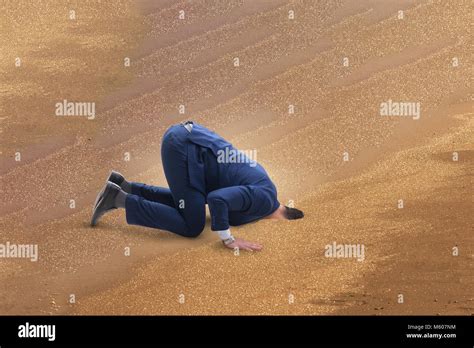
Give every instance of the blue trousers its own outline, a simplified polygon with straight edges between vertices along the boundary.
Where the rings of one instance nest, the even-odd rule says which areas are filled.
[[[186,141],[187,131],[184,127],[177,125],[168,130],[163,139],[161,152],[163,167],[169,188],[165,188],[138,183],[131,183],[131,194],[127,195],[125,207],[127,222],[131,224],[166,230],[187,237],[196,237],[203,231],[205,224],[205,204],[209,205],[211,216],[211,230],[227,230],[230,224],[238,225],[253,221],[270,214],[276,209],[276,190],[270,180],[260,180],[261,185],[240,185],[219,187],[219,182],[211,183],[213,188],[218,187],[209,192],[204,189],[199,190],[190,184],[188,165],[188,154],[192,151],[199,150],[199,146]],[[203,173],[207,180],[213,180],[214,168],[210,174]]]

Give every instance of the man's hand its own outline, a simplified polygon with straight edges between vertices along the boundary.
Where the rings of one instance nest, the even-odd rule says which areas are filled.
[[[235,238],[234,242],[224,246],[228,247],[226,248],[234,249],[236,248],[251,251],[261,251],[263,247],[262,245],[255,243],[249,242],[239,238]]]

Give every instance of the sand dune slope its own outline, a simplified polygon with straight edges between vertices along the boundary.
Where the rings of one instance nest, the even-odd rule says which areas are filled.
[[[348,1],[237,0],[113,2],[4,2],[0,43],[0,71],[3,77],[0,87],[1,166],[0,243],[31,243],[39,245],[39,260],[0,259],[0,313],[11,314],[329,314],[473,314],[474,304],[469,289],[473,287],[473,123],[471,1],[440,1],[378,0]],[[161,135],[171,125],[187,119],[196,120],[226,137],[240,149],[254,150],[276,184],[283,204],[291,201],[306,212],[304,220],[292,222],[263,221],[233,229],[236,235],[263,243],[264,252],[235,254],[223,248],[208,226],[198,239],[187,240],[168,233],[126,225],[123,210],[106,215],[96,229],[88,228],[92,202],[111,168],[123,172],[130,180],[166,186],[159,155]],[[94,119],[55,117],[54,104],[62,99],[96,102],[97,112]],[[420,118],[380,115],[380,104],[389,100],[421,104]],[[365,259],[324,257],[327,244],[363,244]],[[73,8],[78,17],[74,20],[67,18]],[[26,14],[30,11],[37,13],[33,22]],[[21,67],[14,66],[17,57],[21,57]],[[74,293],[77,303],[67,302]]]

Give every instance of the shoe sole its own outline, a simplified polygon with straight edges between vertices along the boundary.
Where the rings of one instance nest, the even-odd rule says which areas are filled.
[[[105,192],[107,185],[108,179],[105,184],[97,196],[94,203],[92,210],[94,212],[96,209],[99,203],[103,198],[103,196]]]
[[[97,196],[94,203],[92,211],[94,211],[96,208],[100,199],[101,199],[104,193],[107,186],[107,184],[112,176],[112,173],[115,171],[111,171],[108,176],[103,187]]]
[[[91,226],[96,226],[97,222],[97,221],[100,217],[99,215],[98,217],[97,211],[98,205],[103,201],[103,197],[101,197],[99,202],[98,202],[96,206],[93,210],[93,214],[91,220]]]
[[[107,183],[105,186],[104,193],[100,198],[94,210],[93,209],[93,214],[90,222],[91,226],[96,226],[98,221],[100,218],[102,216],[108,211],[115,209],[117,208],[112,208],[104,210],[101,211],[101,213],[98,213],[99,210],[101,210],[101,205],[104,200],[105,196],[105,192],[107,188]]]

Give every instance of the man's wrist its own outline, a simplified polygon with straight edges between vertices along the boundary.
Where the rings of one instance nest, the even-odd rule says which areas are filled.
[[[232,235],[229,229],[224,230],[216,231],[218,234],[220,238],[225,245],[228,245],[234,242],[235,240],[235,239]]]
[[[233,243],[234,241],[235,243],[235,239],[232,235],[230,238],[223,240],[222,241],[225,246],[227,246]]]
[[[229,238],[233,236],[232,235],[229,228],[225,230],[220,230],[216,231],[219,236],[221,240],[224,240]]]

